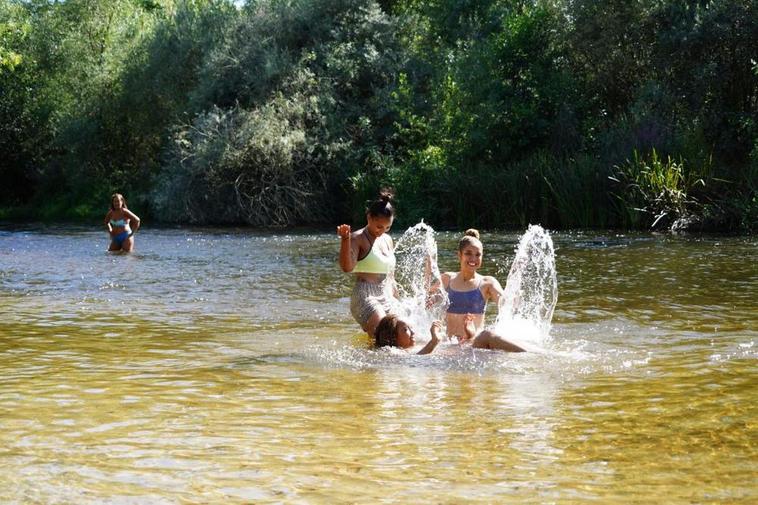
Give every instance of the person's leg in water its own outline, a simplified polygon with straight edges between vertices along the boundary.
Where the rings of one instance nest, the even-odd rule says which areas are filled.
[[[123,242],[122,246],[122,250],[125,252],[132,252],[134,246],[134,242],[133,235],[129,235]]]
[[[483,330],[475,335],[476,329],[472,315],[468,313],[465,319],[464,327],[466,334],[467,340],[471,341],[472,347],[476,348],[502,350],[508,352],[527,352],[525,349],[507,340],[497,333],[491,330]]]
[[[472,341],[472,347],[477,348],[502,350],[508,352],[525,352],[525,349],[507,340],[500,335],[490,330],[484,330],[477,335],[476,335]]]

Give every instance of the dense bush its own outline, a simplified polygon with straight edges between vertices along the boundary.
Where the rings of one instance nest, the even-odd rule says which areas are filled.
[[[403,58],[389,18],[373,1],[327,1],[261,2],[246,9],[205,63],[192,100],[196,108],[210,108],[196,116],[192,123],[178,127],[155,198],[163,219],[198,222],[242,222],[262,226],[280,226],[304,223],[318,223],[336,219],[351,175],[372,170],[378,152],[391,149],[392,120],[387,98]]]
[[[415,140],[401,161],[406,172],[426,174],[423,178],[387,174],[404,183],[419,181],[416,192],[426,193],[436,202],[452,202],[453,211],[434,217],[456,225],[513,226],[527,220],[558,227],[583,226],[659,227],[666,226],[718,229],[753,228],[749,215],[756,197],[756,174],[750,167],[758,114],[758,81],[751,47],[758,34],[758,4],[754,2],[628,2],[619,0],[556,2],[526,2],[499,0],[479,2],[443,1],[398,2],[396,9],[415,21],[405,37],[416,60],[425,63],[412,68],[408,96],[425,98],[397,101],[407,121],[399,126]],[[656,168],[667,159],[700,184],[678,184],[670,187],[686,205],[666,199],[675,193],[653,192],[637,179],[654,151]],[[430,186],[425,154],[431,146],[447,166],[437,169]],[[648,154],[633,161],[635,151]]]
[[[0,177],[4,182],[0,188],[0,201],[16,205],[21,204],[32,196],[34,176],[32,172],[36,155],[34,147],[34,139],[40,135],[40,127],[33,121],[31,104],[35,88],[35,70],[33,64],[28,59],[29,32],[31,31],[31,18],[27,12],[18,5],[0,1],[0,21],[0,37]]]
[[[179,128],[174,136],[174,147],[154,196],[161,218],[172,221],[200,223],[247,223],[260,226],[282,226],[300,222],[321,221],[331,216],[326,189],[326,175],[322,168],[331,164],[344,148],[337,142],[325,144],[312,125],[320,122],[323,112],[318,92],[303,93],[316,82],[311,74],[303,74],[292,84],[299,92],[277,95],[258,108],[246,110],[238,106],[227,109],[214,108],[196,117],[192,124]]]

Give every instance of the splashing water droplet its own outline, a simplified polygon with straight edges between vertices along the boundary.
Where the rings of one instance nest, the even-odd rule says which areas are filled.
[[[439,297],[432,306],[427,306],[428,295],[430,286],[435,282],[439,282],[441,275],[437,265],[437,248],[434,230],[422,221],[412,227],[408,228],[396,243],[395,252],[397,259],[395,278],[398,286],[400,305],[398,314],[409,321],[420,334],[422,340],[427,339],[426,331],[434,320],[444,320],[445,311],[447,306],[447,299],[446,295]]]
[[[552,317],[557,300],[557,279],[553,243],[548,233],[539,225],[530,225],[520,240],[507,280],[504,293],[500,300],[499,312],[492,330],[531,350],[539,351],[548,341]],[[427,330],[433,320],[445,320],[445,314],[449,301],[443,289],[432,306],[428,304],[429,287],[435,282],[439,282],[441,275],[437,265],[437,249],[434,230],[423,221],[407,229],[397,242],[395,250],[397,261],[395,276],[398,287],[399,303],[396,309],[397,314],[408,321],[418,332],[419,340],[427,340]]]
[[[518,340],[538,345],[544,345],[550,338],[549,334],[553,312],[556,304],[558,293],[554,249],[551,237],[543,228],[537,225],[530,225],[520,240],[513,263],[509,272],[504,293],[500,300],[499,312],[494,327],[497,332],[506,335],[516,335]]]

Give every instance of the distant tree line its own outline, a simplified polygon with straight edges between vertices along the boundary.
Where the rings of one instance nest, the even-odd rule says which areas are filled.
[[[122,192],[142,215],[169,222],[269,226],[316,225],[361,218],[364,203],[382,186],[394,186],[401,223],[424,219],[437,227],[515,228],[534,221],[553,228],[593,227],[755,231],[758,219],[758,0],[252,0],[245,3],[226,0],[0,0],[0,219],[88,219],[103,213],[112,192]]]

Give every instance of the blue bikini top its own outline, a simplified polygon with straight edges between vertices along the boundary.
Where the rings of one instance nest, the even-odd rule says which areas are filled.
[[[448,286],[447,293],[449,301],[449,305],[447,309],[447,313],[460,314],[484,314],[486,306],[486,301],[480,290],[481,279],[479,285],[474,289],[467,291],[456,291]]]

